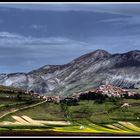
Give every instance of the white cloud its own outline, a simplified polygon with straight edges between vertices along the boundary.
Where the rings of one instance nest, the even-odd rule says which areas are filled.
[[[124,18],[117,18],[105,19],[97,21],[99,22],[106,22],[104,23],[113,22],[122,22],[127,21],[125,22],[129,21],[129,20],[128,16],[127,18],[122,17]]]
[[[13,45],[15,46],[20,44],[20,45],[24,44],[22,45],[62,45],[66,44],[68,45],[72,44],[85,45],[88,43],[74,40],[64,37],[46,37],[42,38],[44,37],[37,38],[29,36],[25,36],[27,37],[14,33],[6,32],[0,32],[0,45],[9,45],[13,46]]]
[[[75,58],[85,53],[89,52],[93,50],[93,46],[88,46],[88,43],[80,41],[74,40],[64,37],[51,37],[37,38],[29,36],[23,36],[15,33],[5,32],[0,32],[0,56],[1,62],[0,60],[0,65],[9,67],[10,70],[13,66],[17,71],[21,71],[21,69],[25,70],[29,69],[31,70],[35,67],[39,67],[48,64],[64,64],[69,62]],[[20,70],[16,69],[17,64],[21,68]]]
[[[11,39],[15,38],[20,39],[24,37],[22,36],[14,33],[4,32],[0,32],[0,38],[11,38]]]
[[[97,23],[109,23],[118,24],[122,24],[123,26],[128,25],[133,25],[134,26],[136,24],[140,24],[140,17],[138,16],[131,16],[129,17],[125,17],[113,18],[105,19],[97,21]]]
[[[30,26],[32,27],[30,28],[37,30],[44,29],[42,30],[46,29],[45,30],[47,29],[47,25],[40,25],[34,24]]]

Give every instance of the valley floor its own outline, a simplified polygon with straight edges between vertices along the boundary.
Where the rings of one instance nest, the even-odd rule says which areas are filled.
[[[113,99],[108,99],[101,103],[94,100],[82,100],[76,104],[71,105],[64,103],[56,104],[58,103],[46,102],[45,100],[35,99],[28,95],[22,95],[22,100],[15,98],[10,97],[18,97],[18,95],[1,93],[0,96],[0,135],[3,136],[11,136],[11,135],[15,136],[22,135],[27,136],[25,135],[52,136],[73,136],[71,135],[78,136],[91,136],[120,135],[140,135],[140,99],[121,99],[117,100]]]
[[[0,126],[0,135],[28,135],[57,136],[57,135],[61,136],[83,135],[87,136],[94,135],[92,136],[105,135],[140,135],[140,99],[122,99],[117,101],[113,100],[112,101],[108,100],[102,103],[98,103],[93,100],[82,100],[76,105],[58,104],[46,102],[38,103],[40,101],[36,101],[38,105],[37,106],[33,106],[29,108],[24,109],[8,114],[0,119],[0,123],[5,122],[15,122],[15,119],[12,118],[12,116],[27,116],[33,120],[50,121],[68,121],[72,123],[66,126],[58,125],[57,123],[52,125],[48,124],[44,126],[22,125],[23,126],[17,125],[12,125]],[[23,107],[23,103],[18,104],[18,107],[15,100],[12,106],[4,106],[4,104],[9,104],[9,101],[1,102],[0,113],[4,112],[9,111],[13,108],[18,108]],[[129,106],[123,107],[121,106],[125,103],[129,104]],[[30,106],[36,103],[32,103],[24,106]]]

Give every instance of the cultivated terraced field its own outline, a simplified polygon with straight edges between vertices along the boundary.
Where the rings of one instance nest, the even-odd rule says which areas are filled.
[[[0,96],[0,135],[21,135],[19,134],[26,135],[140,135],[140,99],[131,99],[111,100],[107,100],[102,103],[99,103],[93,100],[85,100],[79,101],[77,105],[69,105],[65,103],[58,104],[49,102],[46,102],[46,100],[37,99],[33,98],[28,95],[21,95],[19,100],[18,94],[1,93]],[[129,106],[121,107],[125,103],[129,104]],[[10,98],[14,96],[18,98]]]

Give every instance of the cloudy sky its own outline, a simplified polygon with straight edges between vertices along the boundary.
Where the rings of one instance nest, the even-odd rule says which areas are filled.
[[[0,73],[23,72],[28,72],[32,70],[48,64],[64,64],[69,62],[83,54],[93,51],[97,49],[102,49],[110,52],[111,53],[119,53],[126,52],[132,50],[140,50],[140,3],[127,4],[122,3],[118,4],[94,3],[85,3],[87,4],[80,3],[74,4],[58,3],[53,4],[43,3],[20,4],[12,4],[0,4]]]

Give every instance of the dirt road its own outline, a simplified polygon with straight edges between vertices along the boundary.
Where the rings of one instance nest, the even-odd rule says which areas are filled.
[[[6,116],[16,112],[19,111],[30,108],[40,105],[48,101],[46,100],[43,101],[32,105],[30,105],[17,109],[11,110],[11,111],[4,114],[0,116],[0,120],[1,119]]]

